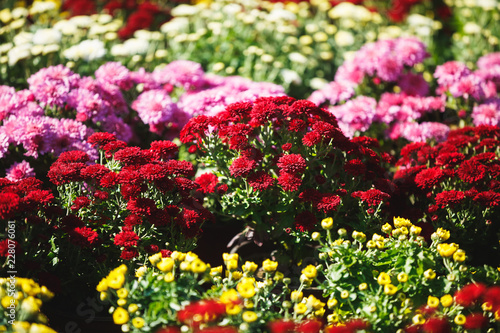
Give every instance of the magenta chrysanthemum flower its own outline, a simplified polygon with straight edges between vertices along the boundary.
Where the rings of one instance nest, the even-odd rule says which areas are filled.
[[[459,81],[463,77],[467,76],[471,74],[471,70],[463,63],[458,61],[450,61],[437,66],[434,73],[434,77],[436,78],[439,85],[446,89],[453,84]]]
[[[96,79],[107,82],[114,85],[118,86],[121,90],[127,90],[131,89],[133,85],[133,81],[131,80],[130,71],[124,66],[119,62],[109,62],[102,65],[95,71],[95,75]]]
[[[156,81],[163,84],[168,83],[178,87],[182,87],[186,90],[195,90],[201,88],[205,82],[204,77],[204,71],[200,64],[189,60],[175,60],[170,63],[160,70],[153,72]]]
[[[397,123],[393,125],[390,129],[387,134],[389,138],[394,139],[400,138],[404,138],[412,142],[425,142],[430,139],[434,139],[438,141],[443,141],[447,138],[450,128],[446,125],[441,123],[433,122],[425,122],[420,124],[413,122],[406,122],[404,123]]]
[[[156,124],[170,121],[172,118],[177,108],[175,103],[171,99],[167,92],[163,90],[151,90],[140,94],[136,100],[132,104],[132,108],[137,111],[142,121],[146,124]]]
[[[20,162],[16,162],[10,167],[6,170],[6,178],[12,181],[16,182],[29,177],[34,177],[35,175],[34,170],[27,161],[24,161]]]
[[[42,106],[57,106],[61,107],[65,104],[68,94],[73,88],[77,87],[80,76],[74,73],[68,68],[62,65],[55,66],[51,66],[40,70],[28,78],[29,89]]]
[[[424,96],[428,95],[429,91],[429,84],[425,80],[421,74],[407,73],[401,75],[398,80],[398,85],[404,93],[413,96]]]
[[[329,110],[337,119],[340,127],[345,135],[349,137],[353,137],[356,131],[366,131],[371,125],[375,117],[376,111],[375,109],[377,104],[376,100],[374,98],[363,96],[358,96],[357,98],[348,101],[344,104],[337,106],[330,107]]]
[[[473,123],[476,126],[485,125],[496,126],[500,124],[500,99],[493,99],[483,104],[477,105],[473,107],[472,115]]]
[[[354,95],[354,90],[352,86],[341,82],[332,81],[324,87],[319,90],[314,91],[309,97],[308,100],[314,103],[319,106],[327,102],[331,105],[335,105],[339,102],[348,100],[350,98]]]
[[[475,74],[470,74],[462,77],[452,84],[451,84],[449,88],[449,92],[455,97],[462,97],[466,99],[473,98],[478,101],[493,97],[496,95],[496,90],[493,83],[490,83],[489,83],[479,76]],[[494,86],[489,86],[491,84]]]

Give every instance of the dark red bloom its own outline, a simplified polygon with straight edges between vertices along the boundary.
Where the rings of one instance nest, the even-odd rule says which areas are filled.
[[[16,212],[18,208],[20,203],[20,199],[18,195],[14,193],[6,192],[8,193],[0,193],[0,219],[7,219],[13,216]]]
[[[226,309],[225,304],[215,300],[200,300],[187,305],[181,310],[177,312],[177,318],[180,322],[196,328],[200,326],[200,324],[205,323],[214,322],[224,315],[225,315]]]
[[[165,177],[167,173],[167,166],[161,163],[161,162],[159,163],[148,163],[144,165],[139,169],[139,173],[142,178],[149,180],[156,180],[161,179]]]
[[[88,227],[76,227],[70,234],[70,239],[71,243],[72,243],[83,248],[87,248],[90,247],[95,244],[98,240],[98,233],[94,230]]]
[[[344,166],[344,170],[349,174],[353,176],[357,176],[362,175],[366,172],[366,167],[364,163],[359,159],[354,159],[346,162]]]
[[[89,206],[91,202],[89,198],[84,196],[81,196],[74,199],[73,204],[71,207],[72,210],[78,210],[81,208],[87,207]]]
[[[140,147],[126,147],[114,153],[114,158],[121,163],[126,166],[138,164],[143,164],[147,161],[144,153]]]
[[[388,200],[390,197],[390,195],[386,193],[376,189],[370,189],[366,191],[355,191],[350,195],[354,198],[358,198],[362,201],[366,203],[370,206],[377,206],[383,202]]]
[[[292,148],[292,144],[290,143],[286,143],[284,144],[283,144],[281,148],[284,150],[282,151],[288,151]]]
[[[102,148],[105,152],[105,156],[106,158],[110,158],[118,151],[127,147],[127,143],[123,141],[119,140],[118,140],[107,143]]]
[[[302,182],[301,178],[293,174],[285,173],[287,172],[281,172],[278,178],[278,183],[282,188],[285,191],[290,192],[297,191],[301,185],[303,183]]]
[[[179,328],[177,327],[163,327],[165,328],[161,328],[154,333],[179,333],[181,332]]]
[[[82,180],[80,171],[87,166],[83,163],[60,163],[56,162],[51,165],[48,174],[49,180],[56,185],[60,185],[76,181],[77,182]]]
[[[482,296],[486,289],[486,286],[480,283],[474,283],[465,286],[461,289],[456,292],[454,296],[455,302],[460,305],[467,307],[471,306],[474,303]]]
[[[488,324],[489,321],[487,317],[486,317],[481,313],[473,313],[466,316],[466,320],[464,325],[463,325],[465,329],[470,330],[480,329],[485,328]]]
[[[169,160],[165,163],[168,174],[171,174],[179,176],[191,177],[194,176],[195,172],[194,167],[192,163],[188,161]]]
[[[438,167],[434,167],[426,169],[419,172],[415,177],[415,184],[422,189],[430,189],[438,184],[444,179],[445,175],[442,169]]]
[[[489,207],[499,206],[500,204],[500,193],[490,190],[486,191],[480,192],[474,196],[473,200],[484,206]]]
[[[140,216],[149,215],[150,215],[152,211],[156,208],[156,204],[154,200],[147,198],[133,198],[129,200],[127,204],[127,208],[130,212]]]
[[[133,226],[142,224],[142,217],[138,216],[140,215],[133,214],[129,214],[124,220],[124,225],[126,226],[133,227]]]
[[[218,178],[215,174],[211,173],[204,173],[195,179],[195,181],[199,186],[198,191],[202,192],[203,193],[214,193],[217,185],[218,183]]]
[[[326,214],[335,211],[340,204],[341,202],[341,198],[337,195],[328,193],[326,194],[322,194],[322,196],[318,203],[316,205],[316,209],[325,213]]]
[[[109,193],[104,191],[98,190],[97,189],[94,193],[94,197],[100,200],[104,201],[108,199],[109,197]]]
[[[139,185],[131,184],[122,184],[120,187],[120,192],[125,200],[129,200],[135,198],[136,198],[142,193],[141,188]]]
[[[292,174],[297,174],[301,173],[306,169],[307,165],[305,159],[299,154],[289,154],[281,157],[279,159],[277,164],[280,169],[280,173],[284,172]]]
[[[486,173],[486,168],[481,164],[475,160],[467,160],[462,162],[458,170],[458,174],[459,178],[465,182],[470,183],[475,183],[481,180],[485,177]]]
[[[444,208],[448,206],[452,207],[457,204],[461,203],[465,198],[465,193],[461,191],[451,190],[447,191],[444,191],[437,194],[436,195],[435,199],[436,201],[436,205],[442,208]]]
[[[296,331],[294,331],[295,325],[296,324],[292,321],[282,319],[280,320],[276,320],[269,323],[268,325],[270,332],[271,333],[292,333]]]
[[[135,232],[131,231],[122,231],[116,235],[114,239],[114,244],[121,247],[136,247],[140,238],[139,237]]]
[[[115,186],[117,183],[118,185],[118,174],[114,172],[110,172],[103,176],[100,181],[100,185],[105,188],[109,188]]]
[[[89,162],[90,158],[86,152],[75,150],[73,151],[67,151],[60,154],[56,162],[59,163],[84,163]]]
[[[229,170],[232,176],[235,177],[246,177],[257,165],[257,163],[253,160],[245,156],[241,156],[234,160],[230,166],[229,165]]]
[[[99,182],[102,178],[102,177],[111,172],[106,166],[99,164],[95,164],[93,165],[87,166],[81,170],[81,175],[85,181],[90,181],[94,179]]]
[[[93,134],[86,140],[94,147],[97,145],[101,147],[109,143],[117,140],[116,136],[117,135],[106,132],[97,132]]]
[[[183,128],[180,133],[180,139],[182,143],[186,143],[191,142],[195,140],[201,141],[205,136],[205,134],[208,129],[210,122],[210,118],[204,115],[200,115],[190,119],[186,125]]]
[[[303,232],[306,232],[314,229],[315,225],[316,227],[317,220],[314,214],[309,211],[305,211],[296,215],[294,222],[294,226],[296,230]]]
[[[255,191],[263,191],[273,186],[275,182],[275,179],[270,175],[264,171],[258,171],[250,174],[247,179],[248,183],[254,190]]]
[[[319,333],[322,327],[322,323],[320,321],[316,320],[307,320],[300,323],[298,323],[295,329],[295,332],[302,333]]]
[[[307,126],[307,124],[304,120],[300,119],[292,119],[290,122],[288,127],[289,131],[295,132],[299,132],[304,130]]]
[[[15,240],[9,239],[3,239],[0,243],[0,255],[1,257],[5,257],[9,256],[9,248],[15,252],[10,254],[15,254],[20,252],[20,247],[19,243]],[[9,246],[10,243],[10,248]]]
[[[461,153],[455,152],[449,152],[445,153],[442,153],[437,156],[436,161],[436,166],[452,167],[459,164],[465,160],[465,155]]]
[[[422,326],[422,331],[425,333],[447,333],[451,332],[451,327],[447,319],[446,318],[442,318],[432,317],[434,318],[429,318]]]
[[[120,257],[122,259],[126,260],[130,260],[139,256],[139,253],[137,249],[133,247],[129,247],[122,250]]]
[[[306,146],[311,147],[321,142],[321,135],[316,131],[312,131],[307,133],[306,133],[302,139],[302,143]]]
[[[161,140],[163,141],[153,141],[150,146],[150,149],[149,149],[158,160],[166,160],[172,157],[178,152],[178,148],[176,144],[170,141],[166,140]]]

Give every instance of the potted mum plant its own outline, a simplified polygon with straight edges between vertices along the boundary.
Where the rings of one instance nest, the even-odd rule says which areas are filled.
[[[388,214],[387,203],[397,189],[387,178],[386,168],[391,162],[391,155],[377,152],[378,141],[365,137],[347,139],[340,129],[334,116],[310,102],[289,97],[263,97],[251,102],[234,103],[215,116],[199,116],[191,119],[181,131],[181,141],[197,154],[201,171],[196,179],[201,191],[207,194],[213,212],[219,213],[219,219],[229,219],[243,221],[244,227],[242,238],[249,238],[259,245],[266,243],[279,250],[283,259],[304,257],[309,232],[318,230],[318,222],[328,215],[333,215],[335,225],[369,231],[376,227],[381,216]]]

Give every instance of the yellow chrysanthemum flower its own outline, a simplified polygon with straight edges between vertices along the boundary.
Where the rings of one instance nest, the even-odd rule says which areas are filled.
[[[338,301],[334,298],[332,298],[327,301],[327,306],[329,309],[333,309],[338,303]]]
[[[164,277],[164,281],[168,283],[173,282],[175,279],[175,277],[173,273],[171,272],[167,272]]]
[[[450,307],[453,303],[453,298],[450,294],[446,294],[440,298],[440,301],[443,307]]]
[[[237,290],[242,297],[245,298],[250,298],[254,296],[256,292],[255,288],[253,284],[254,283],[245,282],[241,282],[236,286]]]
[[[453,243],[450,244],[446,243],[441,243],[437,245],[437,247],[438,253],[443,257],[450,257],[457,251],[459,247],[457,244]]]
[[[384,293],[388,295],[393,295],[397,292],[398,288],[392,284],[390,283],[384,285]]]
[[[461,314],[457,315],[454,319],[455,324],[456,324],[460,326],[464,325],[466,321],[466,319],[465,315]]]
[[[295,304],[294,308],[294,312],[299,315],[306,313],[307,309],[307,308],[306,304],[302,303],[297,303],[299,304]]]
[[[314,279],[317,275],[317,270],[315,266],[313,265],[309,265],[302,270],[302,274],[303,274],[309,279]]]
[[[432,308],[436,308],[438,307],[440,302],[438,297],[433,296],[430,295],[428,296],[427,305]]]
[[[453,260],[457,262],[461,262],[465,261],[466,257],[466,254],[464,250],[460,249],[458,249],[453,255]]]
[[[323,229],[328,230],[329,230],[333,228],[333,218],[329,217],[327,218],[326,218],[321,221],[321,225]]]
[[[175,263],[174,259],[168,257],[166,258],[161,258],[159,262],[156,265],[159,270],[163,272],[168,272],[172,271],[173,268]]]
[[[242,317],[243,321],[248,322],[248,323],[256,321],[258,318],[257,314],[255,312],[251,311],[245,311],[244,313],[243,311]]]
[[[429,269],[425,271],[424,272],[424,277],[429,280],[431,280],[435,278],[436,276],[436,274],[434,270],[430,269]]]
[[[419,314],[415,315],[412,319],[412,323],[416,325],[421,325],[425,323],[425,319],[422,314]]]
[[[271,259],[267,259],[263,261],[262,267],[265,272],[272,272],[276,271],[278,264],[278,262],[270,260]]]
[[[399,217],[394,217],[393,222],[395,227],[397,228],[406,227],[408,228],[412,226],[412,223],[407,219]]]
[[[404,272],[402,272],[398,274],[397,277],[398,282],[403,283],[407,282],[408,278],[408,275]]]
[[[248,261],[246,261],[244,265],[242,267],[243,271],[249,273],[253,273],[257,270],[258,266],[256,263]]]
[[[117,307],[113,313],[113,320],[115,324],[120,325],[127,323],[129,320],[129,315],[128,311],[121,307]]]
[[[381,272],[378,277],[377,280],[378,284],[383,285],[385,285],[391,283],[391,279],[389,275],[387,273],[383,272]]]
[[[205,263],[201,260],[197,258],[191,262],[191,271],[194,273],[204,273],[207,269],[208,267],[206,263]]]
[[[137,317],[132,319],[132,326],[133,326],[138,329],[140,329],[145,326],[145,321],[144,319],[140,317]]]

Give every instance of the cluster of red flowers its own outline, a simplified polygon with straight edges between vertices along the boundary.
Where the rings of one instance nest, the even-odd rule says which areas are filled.
[[[127,260],[138,257],[141,247],[147,253],[155,253],[167,242],[175,242],[175,236],[183,238],[192,238],[200,233],[202,224],[207,220],[213,219],[211,213],[202,206],[202,197],[196,198],[191,194],[200,186],[190,178],[194,175],[193,165],[189,162],[170,159],[177,153],[178,147],[170,141],[152,141],[150,148],[144,150],[137,147],[129,147],[110,133],[96,133],[89,137],[89,142],[98,148],[108,161],[114,161],[113,170],[109,168],[110,164],[89,164],[89,155],[80,151],[71,151],[63,153],[52,165],[48,173],[49,180],[60,187],[61,196],[67,196],[67,186],[75,185],[73,197],[69,197],[72,213],[65,220],[71,219],[71,223],[66,222],[65,226],[72,243],[83,248],[92,248],[114,236],[113,244],[121,250],[121,258]],[[145,228],[156,236],[146,239],[140,238],[137,231]],[[170,229],[177,230],[178,235],[169,234]],[[120,221],[124,224],[112,225],[111,221]],[[109,228],[100,228],[105,224],[113,227]]]
[[[83,15],[90,15],[95,14],[101,11],[108,13],[114,16],[121,15],[125,15],[126,25],[120,29],[118,33],[120,38],[125,39],[132,37],[134,32],[141,29],[155,29],[168,20],[170,16],[167,10],[161,7],[156,3],[149,1],[127,0],[109,0],[105,1],[77,0],[67,0],[63,2],[62,9],[69,12],[72,16]],[[181,1],[174,1],[174,4],[183,3],[188,3],[188,1]],[[162,19],[157,22],[158,17]]]
[[[281,319],[283,320],[277,320],[268,324],[269,329],[270,333],[289,333],[293,332],[298,333],[319,333],[323,327],[322,321],[314,320],[305,320],[301,322],[297,322]]]
[[[422,218],[436,227],[444,227],[454,231],[455,236],[465,233],[472,237],[480,237],[488,235],[494,235],[500,228],[499,224],[493,222],[495,214],[500,206],[500,161],[497,148],[500,141],[500,129],[494,126],[467,127],[451,131],[446,141],[440,143],[434,146],[428,143],[411,143],[402,148],[401,157],[396,163],[399,168],[393,179],[406,194],[400,198],[409,197],[416,198],[413,206],[420,209],[412,219]],[[453,222],[448,213],[452,208],[458,218]],[[466,217],[460,215],[462,211],[467,213]]]
[[[225,110],[212,117],[200,116],[191,119],[181,131],[180,141],[196,146],[200,154],[217,157],[216,171],[228,178],[227,184],[218,184],[216,175],[204,175],[197,180],[203,187],[203,192],[221,195],[222,191],[217,191],[216,186],[226,185],[228,197],[240,190],[253,188],[253,194],[262,198],[261,204],[252,203],[250,212],[259,222],[271,216],[274,221],[281,219],[276,212],[276,207],[285,212],[287,222],[282,229],[291,228],[300,231],[308,231],[314,229],[319,219],[326,217],[342,208],[347,211],[352,208],[359,209],[358,200],[370,206],[388,202],[396,188],[386,177],[387,173],[384,167],[392,162],[392,157],[385,153],[378,153],[378,140],[364,137],[349,139],[342,133],[334,116],[310,102],[285,96],[259,98],[253,102],[242,102],[229,105]],[[285,200],[289,202],[287,207],[282,207]]]

